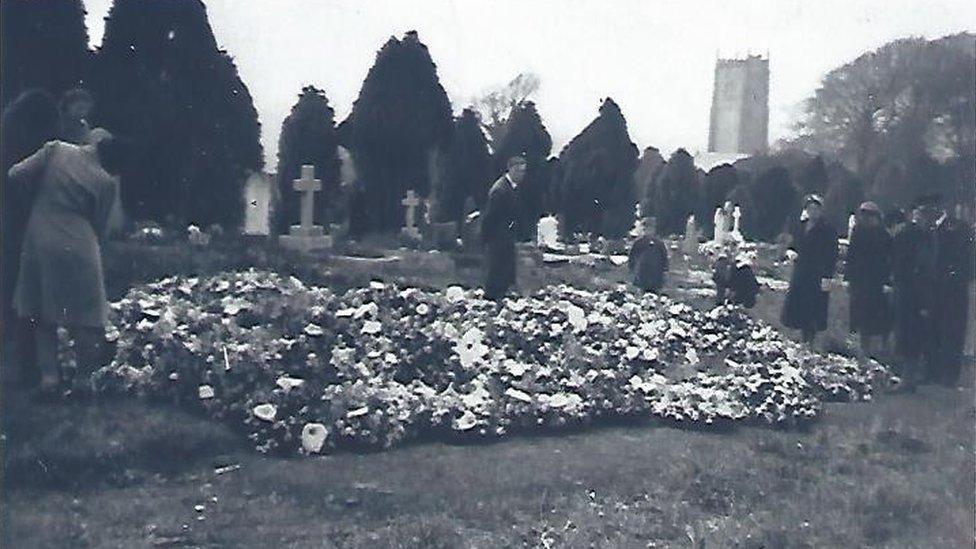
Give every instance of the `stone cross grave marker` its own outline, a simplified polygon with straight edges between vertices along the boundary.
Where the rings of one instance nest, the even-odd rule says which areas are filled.
[[[300,218],[300,230],[302,234],[311,235],[314,222],[313,218],[314,210],[314,193],[322,190],[321,180],[314,178],[314,172],[315,168],[311,165],[303,165],[301,169],[301,178],[293,181],[294,189],[301,193]]]
[[[311,165],[303,165],[301,169],[301,177],[293,181],[294,190],[301,192],[300,215],[300,224],[291,226],[288,235],[282,235],[279,240],[284,246],[305,251],[331,247],[331,238],[324,234],[324,227],[314,224],[314,193],[322,189],[321,180],[315,178],[315,167]]]
[[[419,205],[420,201],[413,189],[407,191],[406,197],[400,203],[406,207],[406,212],[405,225],[401,230],[402,234],[418,240],[421,236],[420,232],[416,225],[416,209]]]

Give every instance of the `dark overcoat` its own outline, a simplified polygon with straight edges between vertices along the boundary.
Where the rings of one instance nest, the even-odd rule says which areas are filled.
[[[52,140],[31,156],[15,165],[9,171],[10,178],[17,181],[32,181],[38,186],[25,233],[13,304],[19,316],[50,324],[74,327],[102,327],[107,321],[108,306],[105,292],[99,238],[104,236],[118,193],[118,181],[102,168],[93,145],[82,146]]]
[[[646,235],[637,239],[632,246],[628,259],[628,265],[634,276],[634,285],[645,291],[657,292],[663,287],[668,266],[668,256],[666,248],[662,241],[654,236]]]
[[[933,299],[931,319],[935,325],[936,340],[934,344],[934,375],[938,380],[954,384],[958,379],[967,332],[967,323],[971,305],[969,287],[976,270],[976,254],[972,229],[956,218],[946,217],[936,226],[936,279],[932,294]]]
[[[782,311],[782,322],[786,327],[813,332],[821,331],[827,328],[827,318],[829,294],[821,288],[821,280],[833,277],[838,253],[836,231],[825,220],[821,219],[811,224],[805,222],[794,242],[794,248],[798,254],[791,278],[789,288]]]
[[[890,280],[892,255],[892,239],[886,230],[880,226],[859,225],[854,228],[848,251],[845,272],[849,287],[849,326],[851,331],[870,336],[887,334],[891,327],[891,317],[888,299],[883,288]]]
[[[481,237],[484,247],[486,271],[485,276],[485,295],[491,299],[497,299],[503,296],[516,281],[516,257],[515,244],[518,227],[518,203],[516,191],[507,175],[502,175],[490,188],[481,222]]]

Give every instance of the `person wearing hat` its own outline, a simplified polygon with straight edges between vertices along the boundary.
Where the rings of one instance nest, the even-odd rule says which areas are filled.
[[[663,287],[668,269],[668,254],[665,244],[657,237],[655,218],[646,216],[643,220],[643,233],[633,244],[628,257],[628,266],[634,277],[634,285],[645,292],[657,292]]]
[[[510,157],[507,163],[507,171],[495,181],[489,190],[481,226],[481,238],[485,248],[486,260],[485,285],[485,294],[489,299],[498,300],[516,283],[516,261],[515,242],[518,231],[519,205],[517,190],[525,177],[527,165],[526,159],[522,155]]]
[[[868,357],[881,351],[881,342],[891,327],[888,300],[884,288],[889,282],[891,270],[892,239],[882,223],[882,213],[875,203],[868,201],[860,205],[852,231],[846,262],[845,277],[849,285],[849,330],[859,334],[863,351]]]
[[[806,197],[800,229],[793,243],[796,258],[787,294],[781,314],[781,320],[786,327],[799,330],[804,341],[812,343],[817,333],[826,329],[829,297],[827,290],[835,269],[838,253],[837,232],[822,216],[822,198],[813,194]]]

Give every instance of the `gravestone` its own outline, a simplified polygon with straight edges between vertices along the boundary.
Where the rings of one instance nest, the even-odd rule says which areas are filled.
[[[744,241],[741,231],[740,222],[741,224],[741,217],[742,215],[739,206],[735,206],[732,214],[733,220],[733,226],[731,235],[734,240],[740,243]]]
[[[314,224],[314,193],[322,189],[322,181],[314,177],[315,168],[311,165],[303,165],[301,169],[301,178],[294,180],[294,190],[301,192],[300,215],[300,225],[291,225],[288,235],[280,235],[279,240],[280,244],[285,247],[305,252],[314,250],[331,248],[332,243],[331,236],[325,235],[323,226]]]
[[[558,221],[556,217],[551,215],[540,218],[537,224],[537,244],[541,249],[556,250],[560,250],[562,246],[558,239]]]
[[[698,231],[694,215],[688,217],[686,225],[685,233],[682,245],[682,250],[685,255],[692,255],[698,253]]]
[[[418,240],[421,238],[421,234],[416,224],[416,208],[420,205],[420,201],[413,189],[410,189],[401,203],[406,208],[405,217],[405,225],[401,230],[401,234],[411,239]]]
[[[243,233],[250,236],[268,236],[270,232],[272,189],[269,179],[263,174],[259,172],[254,172],[248,178],[244,187],[244,203],[245,211]]]

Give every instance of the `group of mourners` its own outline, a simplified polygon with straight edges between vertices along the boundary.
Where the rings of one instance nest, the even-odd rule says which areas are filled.
[[[58,103],[49,93],[39,90],[26,91],[3,111],[2,230],[3,363],[8,374],[7,364],[17,364],[17,381],[35,393],[46,396],[90,394],[89,372],[108,361],[110,354],[105,336],[108,310],[99,242],[120,217],[119,175],[132,155],[127,142],[87,123],[95,104],[91,95],[81,88],[66,92]],[[76,376],[59,366],[57,328],[66,328],[74,339],[78,365]]]
[[[849,288],[849,331],[859,334],[864,355],[877,357],[893,347],[896,352],[895,362],[908,388],[927,381],[952,386],[958,384],[966,338],[976,249],[971,226],[945,210],[938,195],[921,196],[909,212],[897,210],[885,217],[875,202],[863,202],[854,216],[843,273]],[[823,199],[813,193],[805,197],[799,222],[791,237],[789,255],[794,264],[780,318],[785,327],[798,330],[805,342],[812,342],[818,333],[827,329],[830,290],[835,285],[839,254],[839,234],[822,215]],[[518,188],[525,176],[526,160],[519,156],[509,159],[507,171],[491,186],[482,219],[482,236],[486,249],[485,296],[499,300],[516,282],[516,239],[519,207]],[[734,246],[719,252],[712,269],[717,304],[733,304],[747,308],[755,307],[760,288],[749,255],[735,252]],[[641,233],[632,245],[627,261],[636,289],[657,293],[664,287],[669,267],[668,248],[656,234],[654,218],[644,218]]]
[[[913,388],[922,382],[955,386],[959,380],[970,312],[970,286],[973,279],[976,250],[971,227],[943,207],[940,195],[928,194],[916,201],[910,212],[896,210],[885,217],[875,202],[863,202],[854,216],[844,267],[844,277],[848,283],[850,331],[859,334],[864,354],[877,357],[890,347],[894,347],[896,364],[907,388]],[[822,199],[812,194],[806,200],[801,228],[795,237],[794,246],[797,256],[782,316],[784,325],[801,331],[805,340],[810,341],[827,326],[829,295],[838,257],[837,233],[821,215]]]

